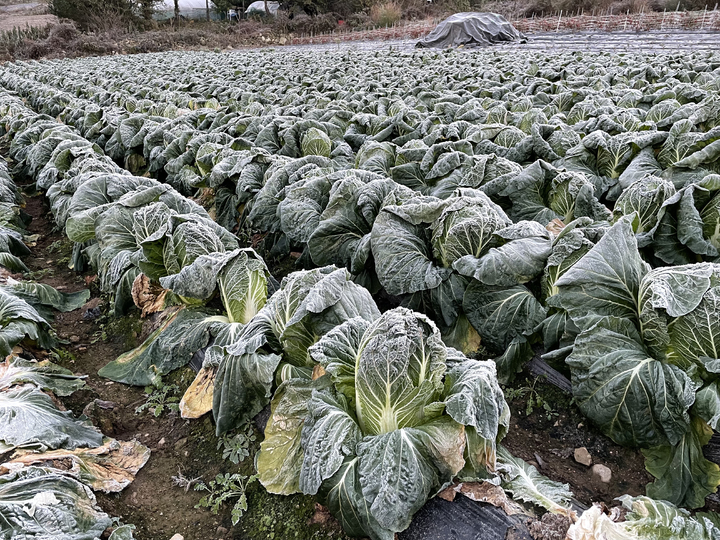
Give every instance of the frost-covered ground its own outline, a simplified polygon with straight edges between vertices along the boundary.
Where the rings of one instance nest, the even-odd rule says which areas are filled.
[[[566,52],[581,51],[644,52],[669,52],[674,50],[687,51],[720,51],[720,33],[711,31],[649,31],[647,32],[587,32],[561,33],[547,32],[530,34],[528,43],[511,43],[493,46],[493,50],[521,50]],[[282,50],[380,50],[389,49],[408,50],[415,47],[416,39],[394,39],[392,40],[342,41],[331,43],[320,43],[284,46]]]

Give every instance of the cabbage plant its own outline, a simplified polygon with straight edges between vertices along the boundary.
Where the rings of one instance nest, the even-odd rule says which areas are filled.
[[[303,374],[308,377],[312,370],[313,364],[308,349],[324,335],[350,318],[358,317],[371,322],[381,315],[369,292],[353,282],[346,270],[330,266],[309,271],[294,272],[282,280],[279,288],[240,332],[224,343],[220,342],[207,351],[205,365],[216,365],[217,373],[214,382],[212,409],[219,435],[251,419],[269,402],[277,373]]]
[[[177,306],[169,308],[160,327],[156,330],[138,347],[125,353],[99,370],[100,375],[125,384],[142,385],[155,384],[161,376],[188,363],[194,354],[205,347],[213,340],[223,344],[231,341],[242,329],[264,306],[267,298],[269,273],[262,259],[251,249],[237,250],[229,252],[213,252],[199,257],[175,274],[161,279],[161,283],[178,298],[189,306]],[[224,315],[208,308],[192,306],[209,301],[217,292],[225,310]]]
[[[496,471],[496,443],[504,436],[509,424],[509,410],[495,376],[494,362],[470,360],[443,344],[438,328],[426,317],[403,308],[394,308],[373,321],[353,317],[324,335],[308,352],[324,374],[315,379],[289,378],[278,388],[257,463],[260,480],[270,492],[316,494],[339,520],[348,534],[386,540],[408,527],[413,515],[431,495],[466,467],[472,475]]]
[[[675,188],[671,181],[654,176],[646,176],[627,187],[618,198],[613,209],[613,220],[617,221],[623,217],[636,213],[638,222],[634,227],[637,237],[639,247],[644,247],[650,244],[662,218],[666,210],[665,201],[675,194]]]
[[[715,261],[720,259],[720,237],[718,233],[720,226],[720,174],[709,174],[700,180],[687,184],[664,202],[661,210],[659,223],[655,232],[653,246],[655,256],[667,264],[675,265],[703,261]]]
[[[710,263],[652,269],[641,258],[630,220],[620,220],[587,253],[556,281],[557,295],[549,300],[564,309],[580,332],[567,359],[572,373],[573,393],[581,411],[598,425],[603,432],[619,444],[644,448],[647,469],[658,479],[647,488],[649,495],[680,505],[694,507],[702,506],[706,495],[715,491],[720,483],[720,468],[702,455],[702,446],[707,443],[719,418],[716,414],[718,401],[716,367],[718,352],[716,348],[718,296],[720,292],[720,266]]]

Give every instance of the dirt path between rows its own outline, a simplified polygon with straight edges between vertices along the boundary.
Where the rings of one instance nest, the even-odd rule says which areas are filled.
[[[134,482],[119,495],[98,495],[100,505],[111,515],[121,517],[123,522],[138,525],[137,537],[144,540],[166,540],[176,533],[183,534],[187,540],[205,538],[221,524],[222,518],[193,508],[200,498],[199,494],[172,488],[171,476],[178,474],[178,467],[195,476],[216,472],[212,466],[214,456],[203,456],[203,469],[209,469],[200,473],[196,456],[198,440],[197,428],[203,426],[202,422],[192,425],[173,414],[155,419],[149,412],[139,415],[134,410],[146,400],[142,389],[112,383],[97,376],[97,369],[137,344],[139,326],[130,319],[113,324],[107,317],[93,315],[108,310],[93,281],[94,273],[82,276],[67,268],[70,245],[56,230],[42,196],[28,198],[25,210],[33,219],[29,228],[31,233],[41,235],[26,263],[38,280],[67,292],[74,292],[90,284],[93,296],[86,306],[71,313],[57,313],[53,325],[59,336],[68,341],[56,361],[73,372],[87,374],[88,389],[78,392],[64,401],[77,415],[85,411],[104,434],[122,440],[136,439],[152,449],[151,457]]]

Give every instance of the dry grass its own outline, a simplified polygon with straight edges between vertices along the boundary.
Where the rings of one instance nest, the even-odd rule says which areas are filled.
[[[370,12],[370,17],[375,24],[380,27],[388,27],[398,22],[402,17],[402,9],[399,4],[393,1],[372,5]]]
[[[184,24],[176,31],[168,25],[162,25],[156,30],[140,32],[128,32],[121,29],[110,29],[93,33],[81,33],[73,24],[63,23],[48,27],[41,33],[44,37],[39,38],[29,33],[22,39],[0,39],[0,60],[54,58],[66,58],[97,55],[120,54],[128,54],[177,50],[217,50],[283,43],[283,38],[274,26],[250,20],[235,24],[211,23],[199,22]]]

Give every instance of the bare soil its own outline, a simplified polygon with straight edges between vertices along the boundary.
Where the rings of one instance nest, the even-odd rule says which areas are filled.
[[[527,416],[527,397],[510,401],[512,413],[511,427],[503,443],[512,454],[536,466],[541,473],[556,481],[569,484],[577,500],[588,507],[594,502],[602,502],[613,507],[613,499],[625,494],[636,495],[644,494],[646,484],[654,479],[645,471],[643,455],[640,451],[619,446],[597,431],[571,402],[571,396],[546,383],[536,382],[534,389],[551,408],[550,412],[537,407]],[[591,472],[594,464],[606,465],[612,472],[611,483],[605,484]],[[575,461],[574,450],[585,446],[592,458],[592,463],[589,467]],[[519,376],[513,387],[522,387],[532,383]]]
[[[44,27],[50,24],[56,24],[59,20],[53,15],[46,14],[26,15],[27,14],[12,12],[14,13],[0,13],[0,31],[12,30],[14,28],[19,28],[23,29],[28,26],[33,27]]]

